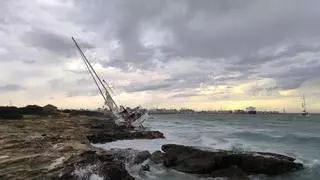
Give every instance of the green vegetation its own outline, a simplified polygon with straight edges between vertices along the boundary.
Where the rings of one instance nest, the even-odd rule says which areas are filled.
[[[104,112],[85,110],[84,109],[78,110],[72,110],[68,109],[60,110],[55,106],[49,104],[43,107],[36,105],[28,105],[24,107],[6,106],[0,106],[0,119],[23,119],[21,118],[28,119],[39,118],[44,117],[44,118],[48,116],[63,117],[78,116],[86,116],[103,117],[107,117],[107,114]],[[109,114],[108,117],[111,117],[111,114]]]
[[[0,119],[22,119],[23,116],[22,115],[21,110],[20,112],[19,108],[12,106],[8,106],[4,107],[0,107]]]

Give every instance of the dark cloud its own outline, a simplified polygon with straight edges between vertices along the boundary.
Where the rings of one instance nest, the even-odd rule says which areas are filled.
[[[172,87],[174,83],[170,82],[163,81],[165,82],[160,82],[152,84],[151,83],[145,84],[147,85],[142,84],[138,84],[134,85],[134,84],[124,87],[124,90],[127,92],[133,92],[150,91],[160,90],[165,90]]]
[[[21,86],[16,84],[6,84],[8,85],[4,85],[0,86],[0,92],[14,92],[22,90],[23,90],[25,89]]]
[[[195,74],[185,74],[183,75],[177,75],[172,78],[163,80],[159,80],[155,82],[153,81],[146,83],[140,84],[142,83],[137,84],[133,83],[129,85],[124,87],[123,89],[128,92],[132,92],[151,91],[155,91],[159,90],[166,91],[180,91],[184,89],[185,88],[197,88],[201,85],[199,84],[205,81],[205,79],[204,78]]]
[[[292,89],[299,88],[301,84],[308,80],[320,75],[318,69],[319,69],[320,59],[313,59],[314,57],[303,56],[303,54],[308,54],[308,53],[312,55],[320,52],[320,46],[308,45],[297,44],[295,45],[285,47],[281,52],[274,53],[275,49],[263,54],[256,54],[248,56],[238,60],[232,65],[227,66],[226,69],[229,72],[240,72],[249,79],[272,78],[276,80],[278,85],[278,88],[283,89]],[[259,70],[266,66],[272,67],[266,72],[260,72]],[[274,69],[280,69],[280,72],[274,71]],[[256,91],[262,91],[261,89]]]
[[[285,59],[292,58],[298,56],[299,54],[306,53],[313,53],[320,52],[320,46],[308,45],[299,44],[295,44],[295,45],[284,47],[285,49],[279,52],[275,52],[277,51],[276,49],[272,49],[265,53],[261,55],[262,54],[257,54],[251,55],[247,57],[244,57],[238,61],[235,62],[235,65],[239,65],[241,67],[245,67],[249,69],[251,68],[255,68],[260,65],[271,62],[276,61],[278,61],[278,63],[274,64],[275,66],[280,65],[284,58]],[[284,64],[288,64],[288,62],[284,60]],[[280,61],[278,60],[283,59]]]
[[[69,57],[71,56],[75,56],[77,52],[76,48],[71,39],[71,37],[64,36],[64,35],[42,29],[33,29],[31,30],[26,32],[22,35],[21,40],[28,46],[32,46],[38,48],[42,48],[47,50],[58,55],[61,55]],[[80,42],[78,42],[83,50],[87,49],[91,49],[95,47],[87,43],[79,41]]]
[[[318,77],[320,77],[320,73],[319,68],[320,70],[320,61],[318,61],[318,63],[311,66],[303,67],[304,66],[291,67],[289,71],[282,72],[277,74],[273,74],[269,76],[277,79],[277,83],[279,88],[284,89],[294,89],[300,87],[301,84],[308,80]]]
[[[155,68],[155,59],[166,64],[178,58],[195,58],[198,63],[197,67],[204,68],[203,74],[191,72],[182,76],[174,74],[170,78],[179,80],[171,84],[165,81],[161,83],[140,88],[134,87],[125,88],[130,92],[135,91],[197,87],[202,83],[207,83],[206,67],[201,67],[203,60],[209,60],[213,63],[217,63],[219,58],[225,58],[224,69],[227,73],[237,72],[241,77],[231,77],[225,76],[215,80],[216,85],[247,79],[247,80],[264,77],[271,77],[276,79],[280,87],[286,88],[298,86],[311,76],[304,73],[296,75],[287,82],[277,73],[270,72],[266,75],[257,71],[268,63],[272,66],[284,66],[295,63],[287,59],[307,52],[316,53],[320,48],[313,43],[320,39],[320,14],[317,7],[320,3],[315,0],[304,3],[297,1],[260,1],[246,0],[242,1],[216,0],[206,0],[194,1],[190,0],[180,1],[151,1],[142,0],[134,1],[111,0],[107,1],[97,1],[89,4],[85,1],[77,1],[76,6],[80,8],[78,13],[85,9],[88,14],[84,17],[76,17],[75,21],[88,29],[95,30],[105,28],[104,35],[105,41],[115,37],[119,42],[122,55],[104,63],[105,66],[111,66],[120,68],[127,72],[130,67],[150,70]],[[157,31],[172,35],[171,39],[157,46],[145,46],[141,41],[141,36],[145,35],[149,27]],[[261,54],[260,50],[269,49],[268,51]],[[286,47],[281,52],[276,48]],[[151,41],[157,34],[153,34]]]
[[[235,83],[241,80],[248,79],[248,77],[244,75],[231,76],[225,74],[219,77],[214,77],[208,76],[208,74],[207,73],[199,72],[191,72],[189,73],[176,74],[171,77],[172,78],[161,80],[156,81],[152,81],[145,83],[141,84],[133,83],[124,87],[123,88],[124,91],[130,92],[153,91],[158,91],[158,90],[174,92],[180,92],[190,88],[199,88],[202,86],[214,86],[230,84]]]
[[[170,27],[174,30],[179,47],[180,53],[186,56],[192,56],[208,58],[223,56],[239,55],[243,56],[267,47],[274,46],[280,43],[286,42],[292,39],[311,38],[309,37],[319,38],[320,23],[316,23],[320,18],[313,15],[320,13],[311,5],[319,5],[319,2],[313,1],[304,4],[289,5],[284,2],[281,3],[273,1],[244,1],[251,2],[239,7],[234,3],[228,3],[226,9],[221,8],[220,13],[204,8],[197,9],[188,5],[188,7],[193,10],[193,15],[189,15],[189,19],[184,19],[178,23],[170,24]],[[219,1],[207,1],[200,3],[197,0],[197,3],[205,5],[214,9],[219,8]],[[302,5],[303,9],[309,9],[306,11],[301,11],[301,7],[297,5]],[[274,14],[270,13],[269,9],[273,9]]]
[[[320,49],[319,43],[320,37],[320,1],[279,0],[244,0],[240,1],[228,0],[164,0],[160,1],[138,0],[133,1],[123,0],[72,1],[70,6],[63,7],[64,3],[57,6],[53,3],[40,5],[34,2],[15,1],[0,2],[0,28],[6,31],[0,35],[1,40],[0,45],[6,52],[0,52],[1,59],[8,62],[17,59],[31,67],[44,59],[56,62],[55,55],[59,55],[59,61],[75,56],[76,50],[70,37],[65,36],[66,32],[73,32],[79,36],[79,44],[84,49],[91,49],[87,56],[97,58],[101,55],[101,66],[106,67],[114,67],[123,71],[120,73],[148,71],[157,72],[168,77],[164,80],[151,81],[144,84],[132,83],[120,89],[129,92],[154,91],[159,90],[177,92],[199,87],[203,85],[212,86],[224,85],[232,87],[243,82],[253,81],[257,79],[270,78],[276,82],[276,86],[254,87],[248,90],[249,95],[256,94],[273,95],[277,90],[298,88],[302,84],[313,77],[319,77],[319,60],[315,58]],[[68,96],[93,95],[98,93],[93,83],[89,79],[86,71],[79,71],[71,70],[76,77],[70,77],[57,74],[55,81],[50,81],[49,85],[53,90],[62,91]],[[226,98],[231,96],[227,90],[221,94],[215,94]],[[194,93],[176,93],[175,97],[192,95]],[[97,47],[82,41],[83,38]],[[115,46],[110,45],[112,41],[117,42]],[[209,72],[214,72],[215,76],[211,77]],[[313,54],[313,58],[304,54]],[[176,65],[177,60],[183,62]],[[33,17],[28,14],[34,12]],[[20,45],[19,39],[24,43]],[[50,68],[46,66],[40,69]],[[169,67],[174,65],[175,69]],[[14,2],[14,6],[9,5]]]
[[[274,97],[279,95],[279,91],[278,93],[279,88],[275,86],[268,87],[254,86],[249,89],[248,90],[246,93],[247,94],[250,96],[272,96]]]
[[[173,33],[175,42],[172,46],[168,45],[159,48],[165,48],[164,52],[170,51],[175,56],[211,58],[215,57],[250,54],[260,49],[276,45],[293,39],[302,38],[319,38],[319,32],[320,28],[318,12],[316,6],[320,4],[318,1],[313,0],[306,3],[294,3],[287,1],[280,2],[276,1],[255,1],[247,0],[239,2],[217,0],[213,1],[203,0],[194,2],[190,0],[182,1],[137,1],[115,1],[100,1],[96,3],[91,3],[89,9],[86,1],[80,3],[80,7],[84,7],[90,14],[86,19],[95,23],[110,22],[115,27],[113,35],[117,36],[123,47],[125,61],[136,63],[140,65],[142,61],[149,61],[153,54],[147,53],[150,49],[143,47],[139,41],[139,33],[141,33],[141,24],[148,23],[156,27],[164,28]],[[273,9],[271,13],[269,9]]]

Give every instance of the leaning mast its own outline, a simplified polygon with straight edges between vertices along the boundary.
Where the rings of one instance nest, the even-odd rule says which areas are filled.
[[[305,95],[303,93],[303,103],[302,104],[303,112],[306,112],[306,108]]]
[[[95,70],[94,70],[92,66],[89,62],[85,55],[76,41],[72,36],[72,39],[80,54],[85,64],[93,79],[96,85],[99,90],[99,91],[105,102],[105,103],[110,109],[114,113],[115,113],[119,110],[117,105],[104,85],[100,78],[97,74]],[[105,94],[102,92],[101,85],[104,90],[105,90]],[[100,82],[100,86],[99,84]]]

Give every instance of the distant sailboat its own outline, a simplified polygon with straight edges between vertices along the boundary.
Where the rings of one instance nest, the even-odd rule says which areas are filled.
[[[309,114],[306,109],[306,104],[305,97],[303,94],[303,100],[301,106],[302,104],[302,110],[303,108],[301,115],[307,117],[309,116]]]

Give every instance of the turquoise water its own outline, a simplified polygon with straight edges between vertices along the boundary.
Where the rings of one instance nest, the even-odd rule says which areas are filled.
[[[210,148],[246,150],[251,151],[262,151],[275,152],[295,157],[299,161],[305,164],[306,168],[304,170],[275,177],[252,177],[252,179],[310,179],[315,180],[320,179],[320,115],[315,115],[308,117],[302,117],[298,115],[284,114],[286,115],[247,115],[217,114],[213,115],[195,114],[180,114],[178,115],[154,115],[155,119],[151,119],[146,122],[146,127],[153,130],[158,130],[164,133],[167,139],[163,140],[131,140],[112,142],[101,146],[107,149],[112,147],[125,148],[129,147],[142,150],[154,151],[160,149],[162,144],[169,143],[176,143],[188,145],[209,147]],[[198,179],[198,177],[164,169],[163,167],[153,166],[149,174],[143,176],[137,175],[135,176],[141,179]],[[131,173],[135,173],[133,169]]]

